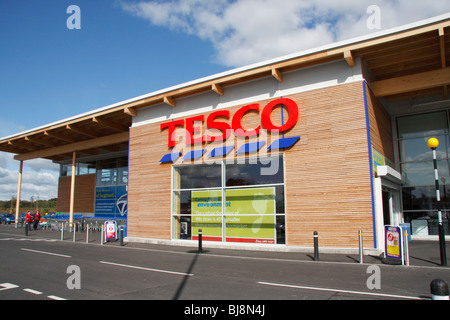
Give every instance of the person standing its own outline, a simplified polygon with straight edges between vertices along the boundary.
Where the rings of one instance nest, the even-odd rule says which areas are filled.
[[[34,230],[36,230],[39,224],[40,219],[41,217],[38,210],[37,212],[36,210],[36,213],[34,219]]]
[[[26,217],[26,227],[30,228],[28,229],[31,230],[32,215],[31,215],[29,211],[28,210]]]

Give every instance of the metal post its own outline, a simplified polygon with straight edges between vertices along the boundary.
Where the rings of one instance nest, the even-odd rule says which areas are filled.
[[[89,224],[87,224],[86,227],[86,243],[89,243]]]
[[[19,222],[20,205],[21,191],[22,183],[23,165],[23,160],[21,160],[20,163],[19,173],[18,184],[17,194],[16,201],[15,221],[15,226],[17,229],[18,220]]]
[[[103,240],[104,234],[103,226],[101,226],[101,245],[103,245],[103,242],[104,238]]]
[[[76,242],[76,228],[74,224],[73,227],[73,242]]]
[[[444,229],[443,225],[442,214],[440,206],[440,193],[438,173],[436,151],[436,147],[432,147],[433,155],[433,161],[435,177],[435,183],[436,195],[438,215],[438,223],[439,221],[438,229],[439,235],[440,253],[441,265],[443,266],[447,266],[446,249]]]
[[[430,284],[430,289],[432,296],[432,300],[449,300],[449,288],[447,283],[443,280],[439,279],[434,279]]]
[[[359,258],[360,264],[363,264],[363,243],[362,230],[360,230],[358,231],[359,241]]]
[[[30,223],[26,222],[25,227],[25,236],[28,236],[28,232],[29,224]]]
[[[202,229],[199,229],[198,236],[198,253],[202,253]]]
[[[61,240],[64,240],[64,225],[65,224],[61,223]]]
[[[319,261],[319,257],[318,242],[318,232],[316,231],[314,231],[314,261]]]
[[[124,231],[123,227],[122,225],[119,229],[119,236],[120,242],[120,246],[122,246],[125,244],[123,243]]]
[[[405,261],[405,265],[408,266],[409,266],[409,249],[408,236],[408,232],[409,231],[405,230],[404,235],[404,247]]]

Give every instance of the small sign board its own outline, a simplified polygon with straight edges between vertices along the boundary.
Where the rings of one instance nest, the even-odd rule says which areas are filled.
[[[395,226],[385,225],[385,254],[386,258],[390,258],[402,260],[402,265],[404,261],[403,254],[403,237],[402,228],[399,226]]]
[[[115,241],[117,238],[117,226],[116,221],[107,221],[104,223],[105,237],[105,241]]]

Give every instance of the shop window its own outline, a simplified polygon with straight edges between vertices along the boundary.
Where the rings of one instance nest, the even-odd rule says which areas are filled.
[[[447,198],[447,185],[450,181],[449,144],[448,110],[430,113],[407,116],[397,118],[398,142],[400,161],[400,166],[403,184],[402,189],[402,197],[405,222],[410,223],[412,235],[432,235],[436,234],[435,226],[437,222],[437,204],[435,188],[435,181],[432,150],[427,146],[428,139],[435,136],[440,143],[436,151],[438,167],[441,199],[440,204],[443,214],[445,232],[448,234],[448,217],[450,210],[450,202]]]
[[[76,175],[80,175],[95,174],[96,172],[96,164],[95,162],[92,162],[88,163],[77,163],[75,167],[76,169]],[[64,164],[60,166],[60,176],[63,177],[67,176],[71,176],[72,172],[72,165],[70,164]]]
[[[265,163],[255,163],[233,164],[226,165],[226,186],[236,186],[253,185],[268,184],[283,183],[283,164],[277,156],[276,158],[271,158],[272,161]],[[265,172],[266,170],[266,174],[260,174]]]
[[[207,188],[220,187],[221,185],[221,165],[196,165],[194,166],[187,166],[175,168],[176,173],[174,176],[176,180],[175,183],[175,187],[178,189]]]
[[[284,184],[283,161],[282,156],[258,159],[243,159],[244,163],[232,163],[208,164],[174,167],[173,184],[173,239],[198,240],[198,230],[202,229],[203,240],[211,241],[275,244],[285,244]]]
[[[441,111],[439,112],[427,113],[423,114],[401,117],[397,118],[398,136],[400,139],[404,139],[422,136],[423,137],[439,135],[448,133],[447,111]]]

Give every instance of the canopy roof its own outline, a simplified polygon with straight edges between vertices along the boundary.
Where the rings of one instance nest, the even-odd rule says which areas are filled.
[[[345,60],[349,67],[354,67],[356,57],[361,59],[365,78],[374,95],[385,100],[399,100],[427,96],[437,96],[441,99],[448,99],[448,85],[450,85],[450,14],[440,16],[405,26],[338,43],[251,65],[179,85],[121,102],[67,119],[0,139],[0,151],[16,154],[15,160],[28,160],[36,158],[45,158],[57,162],[72,159],[73,151],[77,151],[79,157],[128,150],[129,129],[132,124],[132,119],[142,108],[164,103],[176,108],[178,99],[212,90],[222,96],[229,86],[265,77],[273,77],[283,82],[283,73],[290,71],[339,60]]]

